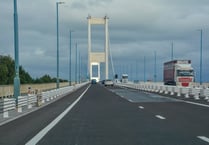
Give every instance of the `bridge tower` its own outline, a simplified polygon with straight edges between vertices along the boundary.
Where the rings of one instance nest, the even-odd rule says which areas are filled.
[[[108,22],[109,18],[106,16],[103,18],[94,18],[90,16],[87,17],[88,21],[88,69],[90,80],[95,79],[98,81],[100,80],[100,63],[103,62],[105,63],[105,79],[108,79],[108,59],[109,43],[108,26]],[[105,35],[105,41],[104,48],[104,52],[92,52],[91,37],[91,25],[104,25]],[[92,72],[93,66],[97,66],[98,68],[98,77],[94,77]]]

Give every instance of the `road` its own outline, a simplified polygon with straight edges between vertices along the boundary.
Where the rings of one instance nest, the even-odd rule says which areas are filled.
[[[0,145],[22,145],[26,144],[51,145],[209,145],[209,107],[205,107],[187,103],[180,100],[170,98],[166,98],[158,95],[131,90],[114,87],[110,87],[106,88],[98,84],[84,87],[75,92],[64,97],[58,101],[28,115],[18,119],[0,127]]]

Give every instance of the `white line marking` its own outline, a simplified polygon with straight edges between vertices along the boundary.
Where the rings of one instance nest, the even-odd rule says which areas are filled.
[[[69,112],[79,101],[87,91],[88,90],[90,86],[79,96],[79,98],[74,101],[67,109],[56,118],[48,125],[43,129],[36,135],[30,140],[24,145],[34,145],[38,143],[53,127]]]
[[[208,138],[204,136],[198,136],[196,137],[204,141],[209,143],[209,138]]]
[[[162,120],[166,119],[166,118],[160,115],[156,115],[154,116]]]
[[[127,101],[131,102],[135,102],[133,100],[130,99]]]
[[[142,106],[138,106],[138,108],[143,109],[145,108]]]
[[[172,99],[180,101],[181,102],[182,102],[195,105],[204,107],[208,107],[209,109],[209,105],[199,103],[188,101],[183,100],[175,98],[175,99],[173,97]],[[170,97],[163,96],[161,97],[169,98],[170,100]]]
[[[189,101],[187,101],[181,100],[186,103],[200,106],[205,107],[209,107],[209,105],[197,103]]]

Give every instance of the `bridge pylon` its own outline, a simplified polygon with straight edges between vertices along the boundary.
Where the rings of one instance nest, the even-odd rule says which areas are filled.
[[[100,67],[100,63],[104,62],[105,64],[105,79],[108,79],[109,75],[108,74],[108,64],[109,40],[108,23],[109,18],[106,16],[103,18],[94,18],[90,16],[87,17],[88,21],[88,71],[90,80],[95,79],[98,81],[100,81],[100,71],[101,69],[99,67]],[[104,52],[94,52],[92,51],[91,34],[91,26],[93,25],[104,25],[105,35],[105,41],[104,48]],[[95,63],[98,67],[98,75],[99,76],[95,77],[93,75],[92,68],[93,70],[93,65],[95,65]]]

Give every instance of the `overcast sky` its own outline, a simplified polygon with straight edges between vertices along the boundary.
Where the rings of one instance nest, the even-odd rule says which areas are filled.
[[[199,81],[200,47],[200,33],[199,29],[203,29],[203,82],[209,81],[209,1],[207,0],[116,0],[64,0],[65,4],[59,6],[59,12],[60,18],[59,22],[60,26],[60,78],[68,79],[69,75],[69,30],[75,30],[72,34],[72,40],[73,66],[74,68],[75,43],[78,42],[78,48],[81,54],[82,59],[82,71],[86,76],[87,60],[87,19],[88,15],[95,17],[104,17],[106,14],[109,18],[109,24],[110,46],[112,52],[114,67],[116,73],[128,73],[131,79],[136,79],[143,80],[144,76],[144,56],[146,59],[146,79],[153,80],[154,72],[154,53],[156,50],[157,56],[157,77],[158,81],[162,80],[162,74],[163,63],[171,59],[171,44],[173,41],[174,47],[174,59],[191,59],[196,75],[196,80]],[[19,51],[20,63],[34,78],[47,74],[56,77],[56,0],[18,0],[19,32]],[[14,59],[13,23],[13,0],[1,0],[0,5],[0,55],[11,55]],[[94,24],[92,34],[92,44],[95,49],[100,49],[104,48],[104,30],[103,26],[95,26]]]

